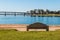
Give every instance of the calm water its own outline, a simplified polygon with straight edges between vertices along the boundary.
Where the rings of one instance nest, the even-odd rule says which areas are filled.
[[[36,22],[40,22],[48,25],[60,25],[60,17],[36,17],[24,16],[21,15],[17,16],[11,16],[7,15],[7,16],[2,15],[2,17],[0,14],[0,24],[31,24]]]

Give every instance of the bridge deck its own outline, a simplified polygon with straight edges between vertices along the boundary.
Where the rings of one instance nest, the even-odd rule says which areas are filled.
[[[0,15],[6,15],[4,16],[9,15],[15,15],[13,16],[20,15],[26,15],[28,13],[22,12],[0,12]]]

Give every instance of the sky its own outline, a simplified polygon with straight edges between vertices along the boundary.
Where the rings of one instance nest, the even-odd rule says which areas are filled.
[[[23,12],[35,9],[42,9],[47,10],[45,9],[54,10],[60,10],[60,0],[0,0],[0,11],[14,11]]]

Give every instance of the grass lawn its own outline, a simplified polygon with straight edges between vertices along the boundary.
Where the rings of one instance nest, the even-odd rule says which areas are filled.
[[[56,31],[52,32],[53,31],[49,32],[40,32],[42,31],[38,32],[31,32],[33,31],[27,32],[23,32],[11,30],[0,30],[0,40],[60,40],[60,31]]]

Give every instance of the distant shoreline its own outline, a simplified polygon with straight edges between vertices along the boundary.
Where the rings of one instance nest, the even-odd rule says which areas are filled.
[[[42,17],[60,17],[60,14],[33,14],[30,16],[35,17],[35,16]]]

